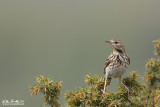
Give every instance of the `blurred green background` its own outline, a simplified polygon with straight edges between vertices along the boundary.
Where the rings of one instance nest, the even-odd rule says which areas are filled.
[[[115,1],[111,0],[50,0],[46,1],[42,0],[1,0],[0,3],[0,101],[7,99],[9,100],[13,99],[24,100],[25,103],[23,107],[43,107],[43,100],[42,95],[35,96],[31,96],[28,87],[35,83],[35,77],[45,74],[46,76],[50,76],[54,81],[63,81],[63,93],[67,90],[72,90],[85,85],[84,78],[86,74],[102,74],[103,72],[104,63],[111,51],[111,47],[104,42],[105,40],[118,39],[124,43],[127,52],[131,59],[131,64],[129,67],[128,71],[136,70],[143,77],[145,70],[145,63],[149,58],[154,57],[153,50],[153,40],[160,38],[160,0],[119,0]],[[108,89],[115,91],[118,84],[118,79],[114,79]],[[64,107],[65,101],[62,95],[61,100],[62,107],[63,105]],[[124,76],[129,74],[127,72]]]

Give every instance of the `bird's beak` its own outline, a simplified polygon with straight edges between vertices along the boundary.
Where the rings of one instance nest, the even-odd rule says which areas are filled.
[[[108,40],[104,42],[111,44],[111,41],[110,40]]]

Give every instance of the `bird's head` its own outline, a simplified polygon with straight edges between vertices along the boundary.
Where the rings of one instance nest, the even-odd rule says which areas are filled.
[[[123,53],[121,54],[125,53],[125,49],[124,46],[120,40],[106,40],[108,41],[104,41],[106,42],[112,46],[113,52],[114,52]]]

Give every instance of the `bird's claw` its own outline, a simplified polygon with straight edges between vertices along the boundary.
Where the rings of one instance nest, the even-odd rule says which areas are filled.
[[[128,98],[129,98],[131,91],[127,88],[126,87],[126,91],[128,94]]]
[[[107,93],[103,90],[101,90],[102,92],[102,97],[105,97],[103,96]]]

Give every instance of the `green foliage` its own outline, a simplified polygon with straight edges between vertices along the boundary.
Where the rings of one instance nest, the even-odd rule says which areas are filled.
[[[120,85],[117,91],[115,92],[106,92],[104,97],[102,97],[102,92],[104,85],[104,78],[103,78],[98,75],[92,76],[86,75],[86,79],[85,82],[87,83],[87,87],[85,89],[84,87],[76,90],[77,91],[69,91],[69,93],[65,94],[67,96],[65,96],[68,102],[68,105],[72,107],[79,106],[95,106],[93,107],[98,106],[104,107],[109,106],[124,106],[128,104],[132,104],[128,97],[128,94],[123,86]],[[142,85],[137,81],[138,75],[135,73],[137,72],[132,72],[129,77],[124,78],[123,81],[129,88],[131,92],[130,96],[137,96],[140,91],[142,90]]]
[[[154,54],[158,56],[158,58],[151,59],[147,61],[146,66],[146,74],[144,78],[145,78],[146,82],[146,88],[147,90],[145,91],[149,92],[147,94],[147,105],[155,107],[153,106],[159,106],[160,104],[160,95],[159,97],[160,89],[160,40],[157,40],[152,42],[156,43],[155,44],[154,48],[155,48],[154,52],[156,53]]]
[[[155,48],[154,52],[160,59],[160,40],[154,40],[156,41],[152,41],[155,43],[154,48]]]
[[[145,107],[159,107],[160,103],[160,42],[158,39],[157,41],[153,41],[155,44],[154,48],[155,48],[154,52],[156,53],[154,54],[158,56],[158,58],[154,58],[147,61],[146,66],[146,72],[144,78],[146,82],[145,83],[143,90],[140,94],[137,94],[139,95],[131,100],[138,106]]]
[[[102,93],[101,89],[103,88],[104,83],[104,79],[99,76],[94,76],[92,77],[88,75],[86,77],[86,83],[87,83],[89,87],[85,88],[84,87],[80,89],[76,89],[78,90],[72,92],[71,90],[68,94],[64,94],[67,96],[65,96],[68,101],[68,105],[72,107],[74,106],[78,106],[82,105],[80,106],[91,105],[89,106],[93,105],[92,106],[96,105],[100,103]]]
[[[40,92],[44,94],[44,98],[45,104],[48,104],[52,106],[57,107],[61,104],[58,103],[59,97],[60,93],[61,95],[61,90],[62,84],[61,86],[62,81],[58,82],[56,81],[55,85],[51,79],[50,81],[50,78],[43,76],[40,75],[37,79],[37,84],[33,86],[30,86],[30,91],[32,96],[35,92],[35,96],[36,95]]]
[[[145,78],[147,82],[147,86],[154,86],[154,88],[160,88],[160,86],[158,85],[160,81],[160,60],[155,59],[151,59],[147,62],[146,67],[146,71],[147,69],[146,73]]]

